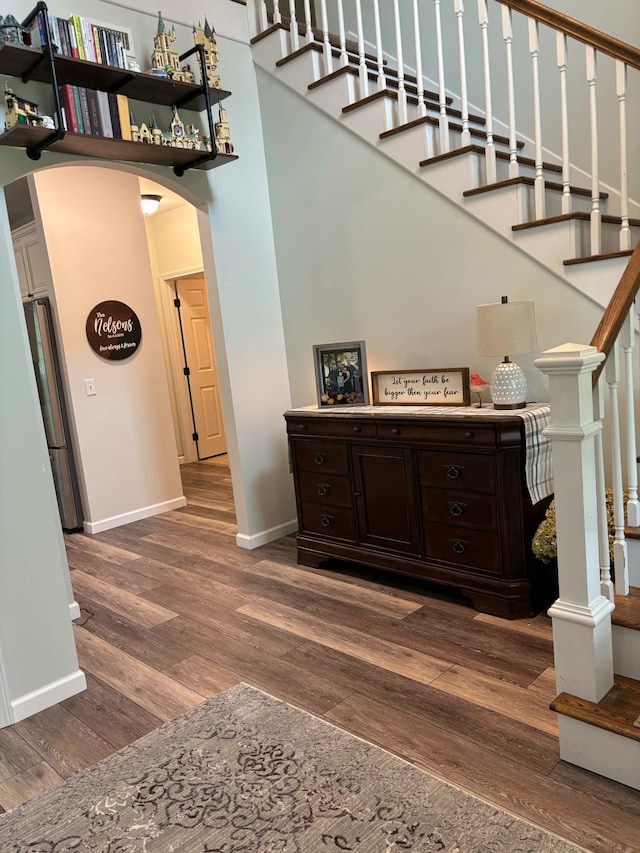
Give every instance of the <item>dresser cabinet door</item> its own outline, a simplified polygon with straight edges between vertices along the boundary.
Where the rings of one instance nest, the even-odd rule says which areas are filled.
[[[420,554],[420,549],[411,451],[407,449],[387,448],[371,446],[351,446],[352,454],[357,531],[357,536],[360,543],[410,554]]]

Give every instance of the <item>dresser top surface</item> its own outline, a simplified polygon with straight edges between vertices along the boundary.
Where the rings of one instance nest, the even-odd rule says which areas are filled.
[[[319,407],[315,405],[292,409],[285,412],[285,417],[307,416],[336,419],[345,417],[380,418],[460,418],[512,419],[516,418],[527,419],[537,415],[548,416],[551,407],[545,403],[532,403],[521,409],[515,410],[495,410],[492,404],[483,404],[481,408],[474,406],[380,406],[369,405],[361,406]]]

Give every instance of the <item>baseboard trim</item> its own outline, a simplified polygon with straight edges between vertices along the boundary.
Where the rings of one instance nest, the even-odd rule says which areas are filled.
[[[241,548],[251,550],[294,532],[299,528],[297,519],[268,529],[256,534],[250,536],[243,534],[236,534],[236,545]]]
[[[69,606],[70,617],[71,621],[79,618],[81,614],[80,607],[76,601],[73,601]]]
[[[11,701],[11,710],[14,724],[65,700],[87,689],[85,674],[79,669],[69,675],[15,700]]]
[[[90,534],[95,534],[126,524],[183,507],[187,502],[185,496],[181,497],[153,505],[141,508],[130,512],[93,522],[84,522],[84,531]]]

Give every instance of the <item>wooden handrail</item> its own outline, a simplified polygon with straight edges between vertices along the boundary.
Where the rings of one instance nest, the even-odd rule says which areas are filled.
[[[640,243],[635,249],[594,334],[591,344],[608,357],[611,352],[640,288]],[[604,360],[593,375],[594,386],[604,367]]]
[[[629,66],[640,70],[640,50],[590,26],[533,0],[496,0],[501,4],[507,6],[582,42],[616,59],[621,60]]]

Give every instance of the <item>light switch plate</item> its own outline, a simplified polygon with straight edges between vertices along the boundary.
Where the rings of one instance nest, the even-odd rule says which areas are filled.
[[[91,396],[97,394],[95,381],[92,377],[91,379],[85,379],[85,384],[86,392],[87,396]]]

